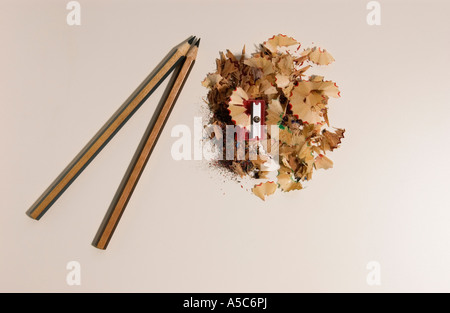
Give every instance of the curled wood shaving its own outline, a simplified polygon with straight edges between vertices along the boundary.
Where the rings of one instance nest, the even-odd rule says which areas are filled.
[[[275,182],[271,181],[263,183],[262,183],[255,185],[252,189],[252,191],[253,193],[264,201],[265,201],[266,196],[268,196],[274,194],[277,188],[277,184]]]

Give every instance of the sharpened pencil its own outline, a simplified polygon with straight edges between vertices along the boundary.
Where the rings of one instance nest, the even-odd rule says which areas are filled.
[[[195,61],[200,40],[199,38],[192,46],[188,52],[184,62],[176,76],[174,75],[173,83],[169,85],[166,93],[161,100],[160,104],[142,139],[138,148],[109,208],[99,229],[92,243],[92,245],[100,249],[106,249],[125,209],[159,137],[174,105],[186,80]]]

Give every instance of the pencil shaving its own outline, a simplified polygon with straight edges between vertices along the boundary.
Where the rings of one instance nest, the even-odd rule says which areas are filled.
[[[245,55],[245,46],[240,56],[236,56],[229,51],[219,53],[220,57],[216,61],[216,72],[208,74],[202,84],[208,89],[207,102],[212,115],[210,123],[221,128],[225,134],[226,126],[232,125],[247,130],[252,126],[251,110],[244,105],[245,100],[263,100],[266,104],[263,120],[265,125],[278,127],[279,132],[276,144],[262,141],[258,149],[262,155],[255,159],[248,159],[249,142],[245,144],[245,160],[238,158],[235,149],[234,159],[225,159],[214,162],[215,166],[225,169],[234,174],[240,182],[246,178],[253,182],[252,192],[263,200],[278,189],[284,192],[303,189],[302,183],[311,180],[314,170],[333,168],[333,162],[324,154],[339,147],[346,130],[339,128],[330,128],[328,112],[328,105],[330,98],[340,98],[340,90],[336,83],[321,76],[310,73],[317,65],[324,66],[335,61],[332,55],[326,50],[316,47],[309,47],[301,50],[301,44],[296,39],[283,35],[276,35],[259,45],[258,50],[249,56]],[[267,152],[276,149],[278,155],[278,163],[273,166],[274,159],[269,156]],[[269,177],[274,177],[276,181],[268,181]],[[270,133],[267,139],[272,139]]]
[[[252,190],[253,193],[264,201],[265,201],[266,196],[272,195],[276,191],[277,187],[277,186],[274,182],[268,181],[270,182],[261,183],[253,187]]]

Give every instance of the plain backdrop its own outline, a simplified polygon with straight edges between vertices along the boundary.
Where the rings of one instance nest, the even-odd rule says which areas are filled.
[[[0,139],[1,147],[0,162],[0,292],[350,292],[450,291],[450,203],[448,195],[450,110],[449,1],[381,1],[381,26],[367,25],[367,1],[221,1],[98,1],[81,0],[81,26],[68,26],[66,1],[0,0]],[[337,62],[313,72],[338,82],[343,97],[330,101],[330,124],[347,129],[341,148],[328,155],[335,163],[334,169],[316,172],[304,190],[288,193],[279,192],[264,202],[201,161],[174,161],[169,153],[174,140],[169,133],[175,125],[184,124],[193,127],[194,117],[204,115],[205,88],[200,84],[207,73],[215,70],[215,59],[220,51],[240,52],[244,44],[250,54],[256,45],[279,32],[294,37],[306,47],[317,45],[330,51]],[[164,88],[159,88],[39,222],[29,218],[24,213],[169,50],[191,34],[202,38],[197,61],[106,252],[90,245]],[[67,264],[73,260],[81,265],[81,286],[67,285]],[[374,261],[380,265],[381,286],[367,284],[368,263]]]

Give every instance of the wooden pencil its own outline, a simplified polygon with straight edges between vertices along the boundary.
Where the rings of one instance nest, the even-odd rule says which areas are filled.
[[[113,137],[168,75],[173,70],[185,59],[186,54],[195,40],[195,36],[191,36],[171,50],[152,72],[116,112],[64,170],[44,192],[30,208],[26,213],[33,219],[39,220],[54,203],[103,148]]]
[[[133,192],[165,124],[183,86],[195,61],[200,40],[200,38],[190,49],[186,56],[186,58],[178,73],[174,73],[173,79],[161,101],[156,112],[145,133],[125,175],[108,210],[100,227],[92,243],[92,245],[100,249],[106,249]]]

